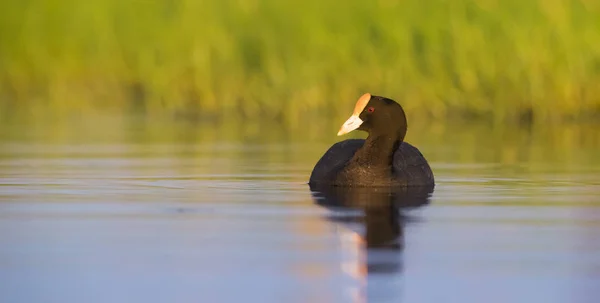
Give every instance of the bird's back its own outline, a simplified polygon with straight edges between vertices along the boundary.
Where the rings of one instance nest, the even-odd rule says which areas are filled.
[[[402,142],[399,147],[394,153],[392,173],[393,183],[403,184],[409,186],[425,186],[434,184],[434,179],[432,171],[428,163],[421,153],[417,148],[406,142]],[[318,184],[325,185],[334,181],[338,173],[342,170],[355,154],[358,149],[362,147],[365,141],[364,139],[349,139],[335,143],[332,147],[331,146],[316,164],[312,172],[309,180],[309,184]]]
[[[415,186],[434,185],[434,178],[433,173],[427,161],[420,151],[414,146],[404,141],[394,153],[393,166],[393,172],[395,180],[406,180],[407,185]]]

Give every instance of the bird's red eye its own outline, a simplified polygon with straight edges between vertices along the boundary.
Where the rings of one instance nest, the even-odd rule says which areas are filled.
[[[366,110],[370,113],[374,112],[375,108],[374,110],[374,107],[370,107]]]

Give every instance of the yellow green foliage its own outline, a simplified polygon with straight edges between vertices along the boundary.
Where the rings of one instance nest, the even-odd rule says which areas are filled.
[[[497,121],[535,117],[540,120],[588,117],[600,111],[600,2],[589,0],[379,0],[375,1],[293,0],[228,0],[224,1],[188,0],[8,0],[0,2],[0,110],[19,109],[53,111],[104,109],[162,114],[184,114],[201,118],[272,119],[295,125],[306,115],[346,116],[358,96],[365,91],[390,97],[402,103],[410,114],[438,119],[455,116],[483,117]]]

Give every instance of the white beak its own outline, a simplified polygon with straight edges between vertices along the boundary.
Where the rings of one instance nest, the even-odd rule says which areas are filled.
[[[337,134],[338,136],[346,134],[358,128],[363,122],[359,117],[358,115],[352,115],[351,117],[347,119],[340,129]]]

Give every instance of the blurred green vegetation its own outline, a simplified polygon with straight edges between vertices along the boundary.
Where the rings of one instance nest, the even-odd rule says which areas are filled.
[[[202,0],[30,0],[26,1],[9,0],[0,2],[0,108],[5,114],[20,111],[37,115],[102,109],[157,115],[185,115],[203,120],[257,119],[279,121],[294,127],[307,118],[332,117],[338,119],[349,114],[356,98],[365,91],[399,100],[411,116],[432,120],[452,117],[481,118],[499,123],[518,120],[556,121],[591,118],[600,112],[600,2],[592,0],[407,0],[403,1],[255,0],[208,1]]]
[[[178,151],[183,158],[228,159],[234,171],[256,162],[247,162],[246,153],[260,154],[261,166],[283,167],[287,170],[298,169],[300,180],[305,180],[320,157],[335,142],[350,138],[363,138],[367,135],[359,130],[342,137],[335,136],[340,125],[322,127],[318,124],[308,125],[305,131],[293,131],[271,121],[248,123],[240,120],[224,125],[203,124],[184,120],[174,121],[168,118],[156,118],[107,115],[105,116],[83,116],[66,119],[51,117],[45,117],[24,123],[21,119],[7,119],[0,129],[0,159],[7,155],[29,159],[35,159],[32,155],[64,157],[71,159],[81,157],[102,157],[105,149],[109,149],[114,157],[128,156],[133,159],[154,157],[158,154]],[[440,120],[429,123],[414,123],[407,134],[406,141],[418,147],[432,165],[436,172],[450,171],[469,177],[482,168],[492,166],[497,174],[489,177],[525,177],[529,174],[539,176],[540,172],[548,173],[548,178],[555,178],[566,172],[588,173],[590,178],[596,183],[599,170],[600,134],[592,125],[584,123],[573,123],[521,126],[508,124],[500,127],[477,122],[449,123]],[[130,153],[130,149],[140,148],[144,153]],[[11,152],[15,147],[20,152]],[[55,153],[55,148],[64,151]]]

